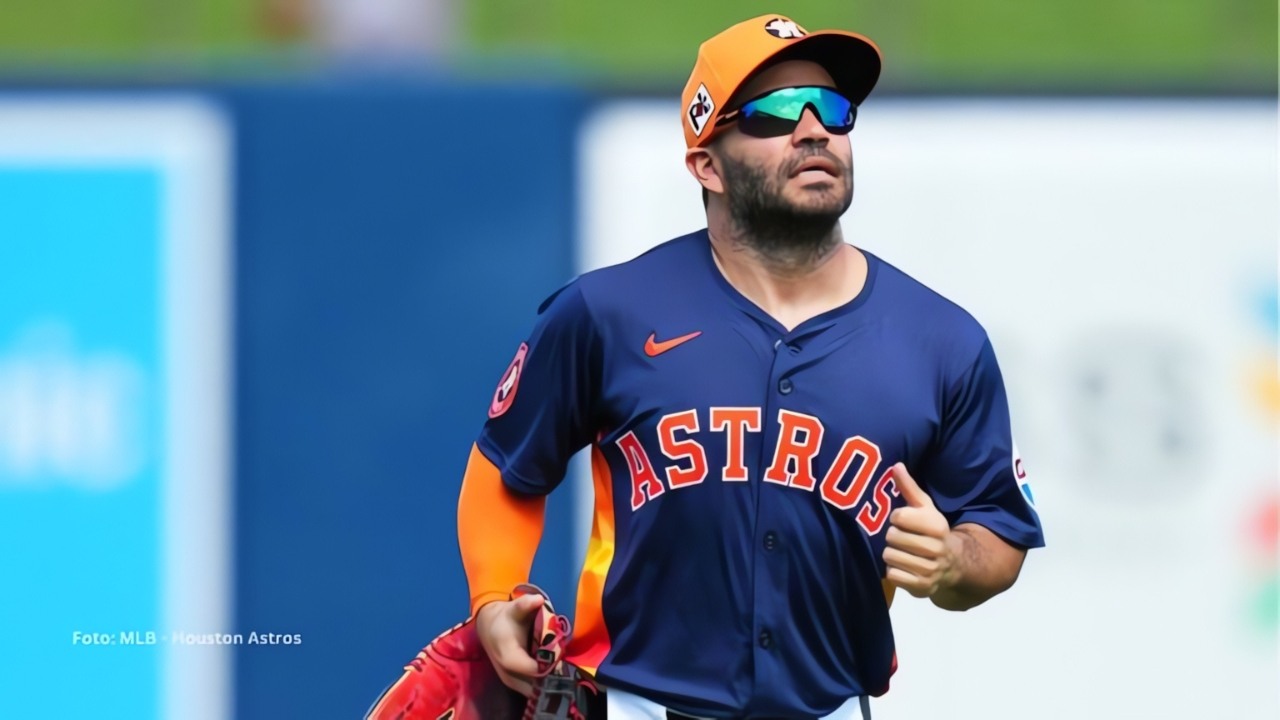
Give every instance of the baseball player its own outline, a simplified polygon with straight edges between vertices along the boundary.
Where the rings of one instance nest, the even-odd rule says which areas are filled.
[[[884,694],[897,664],[888,608],[897,588],[951,611],[972,608],[1013,585],[1028,549],[1044,543],[1015,447],[1000,370],[985,331],[969,314],[875,255],[844,241],[839,223],[854,193],[850,136],[858,110],[878,79],[882,56],[871,40],[845,31],[808,32],[789,18],[770,14],[734,25],[702,44],[682,98],[686,168],[703,189],[707,228],[666,242],[631,261],[582,275],[549,297],[498,386],[465,473],[459,504],[459,535],[477,635],[504,684],[527,695],[537,666],[528,651],[529,625],[545,599],[534,592],[511,600],[511,587],[526,582],[543,527],[545,496],[561,484],[570,456],[589,446],[594,477],[595,515],[567,658],[599,683],[606,707],[586,713],[592,718],[869,718],[868,697]]]

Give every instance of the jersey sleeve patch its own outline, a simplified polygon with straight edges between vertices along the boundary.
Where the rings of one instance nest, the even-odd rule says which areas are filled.
[[[522,374],[525,358],[528,351],[528,343],[521,343],[512,361],[503,375],[495,391],[488,413],[489,418],[496,418],[504,414],[511,406],[514,401]]]
[[[1012,465],[1014,475],[1023,496],[1026,501],[1032,508],[1036,508],[1034,497],[1030,483],[1027,478],[1027,473],[1015,439],[1012,444],[1012,454],[1013,460]]]

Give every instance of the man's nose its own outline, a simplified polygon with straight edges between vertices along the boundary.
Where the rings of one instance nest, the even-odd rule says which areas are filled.
[[[817,114],[812,106],[806,106],[792,134],[793,144],[812,143],[826,144],[830,139],[830,134],[822,124]]]

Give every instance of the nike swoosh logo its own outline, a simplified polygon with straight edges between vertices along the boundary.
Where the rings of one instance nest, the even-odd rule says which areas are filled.
[[[701,335],[703,331],[696,331],[685,335],[659,342],[656,341],[656,333],[653,333],[647,338],[644,349],[646,354],[650,357],[655,357]]]

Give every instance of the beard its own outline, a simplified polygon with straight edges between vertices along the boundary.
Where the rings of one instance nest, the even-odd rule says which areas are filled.
[[[807,151],[784,163],[774,171],[726,156],[722,156],[722,172],[728,209],[738,239],[767,259],[788,266],[805,265],[824,255],[842,241],[836,225],[851,204],[853,191],[852,168],[823,147]],[[810,197],[800,202],[790,200],[782,193],[796,167],[818,155],[836,164],[843,182],[843,194],[836,188],[823,191],[805,191]]]

